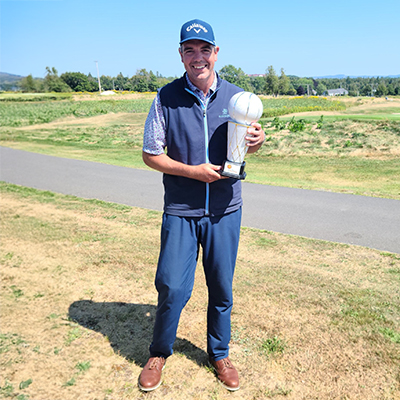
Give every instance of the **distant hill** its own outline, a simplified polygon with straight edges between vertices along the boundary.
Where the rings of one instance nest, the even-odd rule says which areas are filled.
[[[316,76],[312,77],[315,79],[344,79],[348,77],[351,78],[371,78],[378,77],[378,75],[372,76],[362,75],[364,76],[351,76],[342,74],[338,74],[338,75]],[[379,77],[384,78],[400,78],[400,74],[398,75],[391,75],[385,76],[379,75]]]
[[[0,72],[0,84],[12,84],[17,82],[25,76],[16,75],[4,72]],[[314,76],[311,78],[318,79],[344,79],[348,77],[351,78],[373,78],[378,76],[358,75],[353,75],[351,76],[343,74],[338,74],[336,75]],[[385,76],[379,75],[378,77],[386,78],[400,78],[400,74],[396,75],[391,75]],[[265,76],[262,74],[252,74],[248,76]],[[289,77],[291,76],[296,77],[300,77],[295,75],[288,75]]]
[[[23,78],[23,76],[12,74],[7,73],[3,72],[0,72],[0,83],[14,83],[18,81]]]

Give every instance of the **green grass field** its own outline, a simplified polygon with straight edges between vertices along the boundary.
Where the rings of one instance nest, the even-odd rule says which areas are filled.
[[[309,111],[313,112],[320,111],[342,111],[346,109],[345,103],[335,99],[334,100],[323,97],[312,96],[308,97],[304,96],[291,97],[283,96],[278,98],[265,98],[261,97],[264,109],[263,118],[279,116],[294,113],[305,112]]]
[[[262,119],[267,137],[265,144],[258,153],[246,157],[247,181],[263,184],[342,192],[400,199],[400,99],[389,102],[377,99],[344,100],[310,98],[264,98],[265,109],[281,110],[285,108],[283,116]],[[141,150],[144,122],[154,94],[139,95],[119,95],[112,99],[94,95],[69,97],[69,100],[45,101],[1,101],[0,106],[0,143],[5,146],[53,155],[88,160],[136,168],[146,168],[141,159]],[[294,114],[294,122],[290,124]],[[300,113],[295,111],[305,109]]]
[[[112,113],[141,113],[148,112],[152,99],[143,98],[138,100],[104,100],[82,101],[59,101],[31,102],[5,102],[1,103],[0,112],[0,126],[17,127],[51,122],[57,119],[72,116],[79,118],[84,118]]]

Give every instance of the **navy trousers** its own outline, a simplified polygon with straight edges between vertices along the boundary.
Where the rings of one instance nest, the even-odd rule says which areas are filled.
[[[158,293],[158,304],[152,342],[150,349],[151,356],[161,356],[166,358],[171,355],[181,313],[191,296],[194,283],[195,273],[200,246],[203,250],[203,264],[208,290],[207,331],[207,351],[211,358],[217,361],[228,356],[231,333],[231,311],[233,303],[232,284],[239,241],[242,209],[222,216],[194,218],[182,217],[164,214],[161,232],[161,246],[155,282]]]

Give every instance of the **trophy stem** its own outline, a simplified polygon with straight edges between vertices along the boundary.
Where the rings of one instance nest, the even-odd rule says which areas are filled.
[[[245,179],[246,175],[244,169],[246,164],[244,158],[248,149],[245,138],[247,134],[248,125],[242,124],[232,121],[228,121],[227,150],[227,160],[223,164],[221,171],[221,175],[237,179]]]

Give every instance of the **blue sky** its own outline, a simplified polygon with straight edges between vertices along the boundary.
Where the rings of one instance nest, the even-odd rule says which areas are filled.
[[[278,74],[283,67],[287,74],[302,76],[345,75],[373,75],[383,76],[400,74],[400,0],[394,0],[340,0],[332,1],[290,0],[275,2],[264,0],[243,1],[207,0],[200,1],[164,0],[0,0],[0,71],[24,76],[31,74],[35,77],[45,77],[45,66],[54,67],[60,72],[79,72],[97,74],[95,61],[98,61],[100,74],[114,76],[121,72],[130,77],[142,68],[168,76],[180,76],[184,70],[177,51],[181,24],[196,17],[212,24],[220,51],[216,69],[231,64],[249,74],[264,73],[269,65],[273,65]]]

